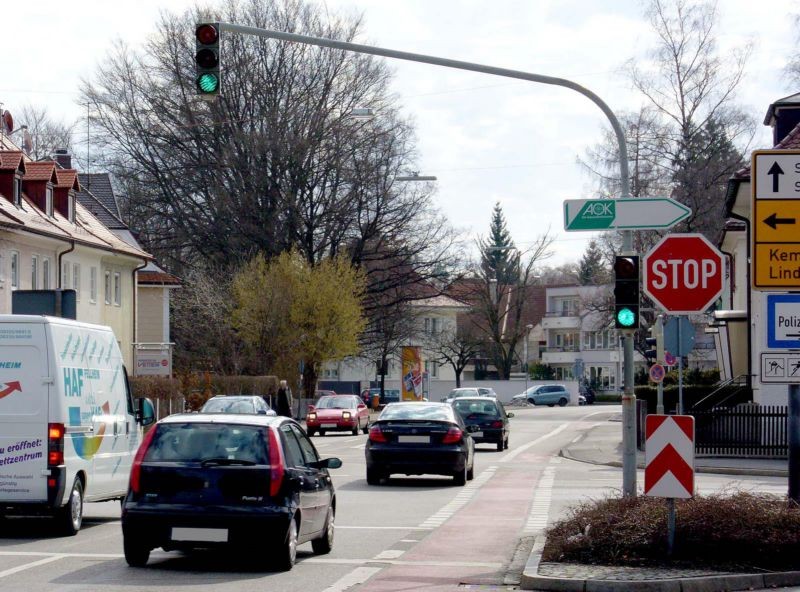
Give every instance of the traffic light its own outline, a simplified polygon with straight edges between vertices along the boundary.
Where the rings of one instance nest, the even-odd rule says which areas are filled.
[[[647,348],[644,352],[644,356],[646,360],[649,364],[657,363],[657,341],[656,337],[646,337],[645,342]],[[654,332],[654,329],[652,326],[649,330],[651,336]]]
[[[195,59],[197,92],[203,99],[213,99],[219,95],[221,83],[220,68],[220,44],[219,23],[201,23],[196,26],[196,52]]]
[[[615,279],[614,295],[615,299],[615,328],[620,329],[629,329],[634,330],[639,327],[640,297],[639,274],[639,256],[616,256],[614,265]]]

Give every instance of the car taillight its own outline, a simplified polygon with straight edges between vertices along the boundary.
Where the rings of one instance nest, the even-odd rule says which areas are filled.
[[[494,428],[499,428],[503,427],[503,423],[501,420],[497,420],[493,422],[492,421],[491,427]]]
[[[134,494],[138,494],[140,490],[141,467],[143,460],[157,429],[155,427],[148,431],[145,435],[140,445],[134,458],[133,463],[131,468],[129,485],[131,490]]]
[[[445,435],[442,441],[443,444],[453,444],[458,443],[462,440],[463,434],[459,428],[455,427],[451,427]]]
[[[282,451],[276,431],[268,426],[268,444],[270,468],[270,495],[275,498],[280,490],[285,471]]]
[[[48,426],[48,465],[52,467],[64,464],[64,442],[65,428],[64,424],[58,423],[50,423]]]
[[[384,443],[388,442],[388,441],[384,433],[381,431],[380,426],[375,425],[370,428],[369,433],[369,439],[371,442]]]

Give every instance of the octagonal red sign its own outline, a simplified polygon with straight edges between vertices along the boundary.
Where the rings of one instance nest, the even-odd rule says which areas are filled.
[[[673,314],[689,314],[703,312],[709,308],[723,291],[724,265],[723,255],[701,234],[670,234],[662,238],[645,256],[643,262],[643,288],[645,293],[662,309]]]

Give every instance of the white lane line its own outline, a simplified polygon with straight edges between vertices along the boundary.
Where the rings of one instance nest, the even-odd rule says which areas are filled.
[[[518,455],[539,443],[565,430],[570,424],[566,423],[552,431],[528,443],[513,450],[497,462],[503,463],[508,462],[514,459]]]
[[[39,560],[2,571],[0,571],[0,578],[12,575],[22,571],[40,566],[62,559],[63,555],[52,555]]]
[[[365,448],[365,444],[364,443],[360,443],[355,446],[352,446],[349,448],[354,449],[363,449]]]
[[[398,530],[421,531],[427,531],[433,528],[416,526],[354,526],[356,525],[347,526],[336,524],[335,529],[352,529],[356,530],[360,529],[369,530]],[[0,551],[0,555],[2,555],[2,551]]]
[[[390,550],[385,550],[380,553],[373,558],[373,560],[394,559],[398,558],[406,552],[404,550],[388,549]]]
[[[401,539],[400,542],[411,543],[419,542],[419,540],[417,539]]]
[[[426,528],[434,528],[440,526],[468,503],[474,496],[481,487],[493,477],[498,467],[495,464],[486,469],[472,481],[462,488],[458,495],[450,502],[439,510],[420,525],[420,527]]]
[[[555,465],[560,463],[561,457],[553,457],[548,465],[544,470],[542,476],[535,487],[535,492],[528,518],[523,530],[523,536],[529,536],[537,534],[547,527],[555,478]]]
[[[371,577],[382,570],[380,567],[358,567],[335,582],[322,592],[343,592],[348,589],[365,583]]]

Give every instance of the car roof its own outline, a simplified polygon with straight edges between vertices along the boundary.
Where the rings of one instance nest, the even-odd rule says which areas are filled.
[[[207,413],[181,413],[167,416],[157,423],[161,424],[184,423],[209,423],[232,424],[263,426],[268,426],[280,423],[284,421],[295,422],[289,418],[282,416],[239,414]]]

